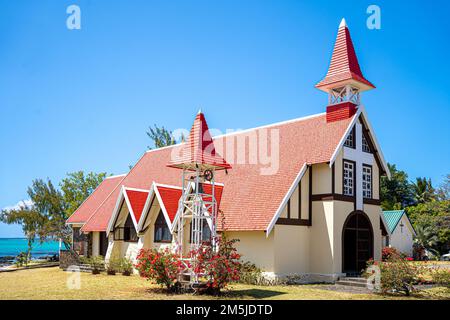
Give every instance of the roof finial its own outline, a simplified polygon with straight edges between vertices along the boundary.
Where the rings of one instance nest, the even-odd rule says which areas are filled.
[[[347,27],[346,21],[345,18],[342,18],[341,22],[339,26],[339,28],[346,27]]]
[[[201,107],[198,112],[198,114],[201,114],[202,112]]]

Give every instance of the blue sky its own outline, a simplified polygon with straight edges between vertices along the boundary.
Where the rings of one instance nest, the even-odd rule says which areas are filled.
[[[450,30],[450,3],[446,1],[335,1],[212,1],[38,0],[18,1],[0,0],[0,153],[0,209],[27,198],[26,190],[32,179],[48,177],[57,182],[68,172],[80,170],[119,174],[127,171],[146,149],[149,142],[145,132],[149,125],[158,124],[172,129],[189,127],[197,110],[201,107],[211,127],[221,130],[252,127],[325,111],[327,96],[313,87],[326,73],[339,22],[343,16],[347,20],[364,75],[378,87],[364,94],[362,98],[387,160],[408,172],[411,179],[420,176],[430,177],[438,185],[445,174],[449,173],[450,65],[448,61]],[[80,5],[82,15],[82,30],[68,30],[66,8],[72,4]],[[368,30],[366,9],[371,3],[381,7],[381,30]],[[20,227],[0,225],[0,237],[21,236]]]

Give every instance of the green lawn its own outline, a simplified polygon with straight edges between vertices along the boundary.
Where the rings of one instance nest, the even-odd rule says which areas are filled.
[[[160,288],[137,276],[126,277],[121,275],[109,276],[105,274],[93,275],[86,273],[81,273],[80,277],[81,289],[68,289],[67,282],[75,274],[62,271],[58,268],[51,268],[27,270],[5,273],[0,273],[0,299],[127,299],[218,299],[210,296],[195,296],[190,294],[178,295],[167,294]],[[406,297],[390,296],[384,296],[373,294],[362,294],[348,293],[326,290],[324,285],[273,286],[269,287],[235,284],[220,298],[225,299],[337,299],[351,300],[366,299],[397,299]],[[415,296],[407,299],[450,299],[450,289],[440,288],[433,288],[422,292]]]

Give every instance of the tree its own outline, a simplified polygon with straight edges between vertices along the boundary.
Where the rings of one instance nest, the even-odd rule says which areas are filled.
[[[442,201],[432,201],[412,206],[407,208],[407,212],[415,229],[425,228],[429,228],[434,231],[433,234],[437,236],[437,243],[433,246],[441,253],[446,253],[450,248],[450,200],[444,200]]]
[[[415,183],[412,183],[412,189],[415,202],[419,204],[422,203],[428,202],[435,199],[435,191],[433,187],[432,186],[431,179],[424,178],[418,177]]]
[[[387,177],[381,177],[381,205],[383,210],[389,210],[402,209],[410,205],[414,204],[414,199],[413,197],[410,183],[408,181],[408,175],[403,171],[397,169],[395,164],[389,164],[388,162],[388,167],[391,173],[391,177],[390,181]]]
[[[155,148],[159,148],[175,144],[176,143],[171,131],[168,130],[164,128],[164,126],[160,128],[155,123],[154,128],[150,127],[149,126],[149,131],[145,132],[148,136],[153,142]],[[150,150],[154,148],[148,146],[149,151]]]
[[[92,172],[85,176],[83,172],[79,172],[69,173],[67,178],[63,179],[60,185],[61,190],[58,190],[50,180],[45,181],[41,179],[33,180],[27,192],[31,200],[31,205],[22,205],[19,209],[7,210],[3,210],[0,215],[0,220],[9,224],[21,224],[28,241],[29,246],[28,250],[30,253],[34,241],[37,237],[41,242],[50,239],[61,239],[66,248],[70,248],[71,234],[71,229],[66,224],[66,220],[76,209],[95,189],[98,185],[106,177],[105,173],[96,174]]]
[[[434,249],[434,247],[438,242],[438,238],[436,234],[434,229],[430,226],[419,225],[415,227],[416,235],[414,238],[414,244],[416,245],[420,248],[426,249],[434,253],[437,253],[437,250]]]
[[[439,188],[437,192],[437,195],[438,199],[443,200],[450,200],[450,173],[449,175],[448,173],[443,182]]]
[[[65,211],[66,215],[66,220],[72,214],[97,187],[105,178],[107,174],[105,172],[101,173],[95,173],[91,172],[85,175],[83,171],[76,171],[78,172],[68,173],[66,178],[63,179],[60,184],[60,187],[63,193],[64,200],[67,206]]]
[[[42,242],[45,238],[44,226],[46,225],[47,219],[38,212],[39,211],[34,210],[34,206],[23,203],[19,208],[10,210],[2,210],[0,213],[0,221],[9,224],[21,224],[23,232],[27,239],[28,248],[26,253],[25,262],[26,264],[29,259],[33,245],[36,239],[38,239]]]

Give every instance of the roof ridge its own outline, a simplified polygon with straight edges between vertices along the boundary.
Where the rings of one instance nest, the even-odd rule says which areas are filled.
[[[122,174],[116,175],[110,175],[112,176],[105,177],[105,181],[107,179],[111,179],[120,177],[125,176],[128,174],[126,173]]]
[[[326,112],[321,112],[323,113],[319,113],[311,115],[301,117],[277,122],[250,128],[240,130],[219,135],[215,136],[212,137],[213,140],[224,137],[249,132],[255,130],[259,130],[265,128],[277,126],[295,122],[299,122],[322,116],[326,114]],[[145,151],[145,154],[166,149],[171,148],[178,146],[180,146],[187,143],[188,142],[183,142],[175,144],[158,148]]]

